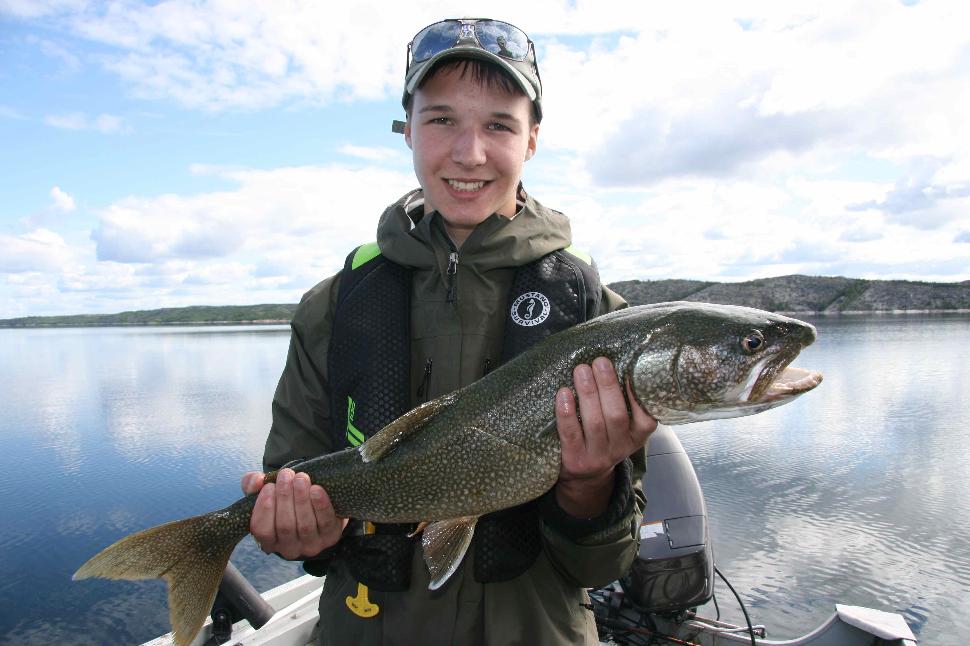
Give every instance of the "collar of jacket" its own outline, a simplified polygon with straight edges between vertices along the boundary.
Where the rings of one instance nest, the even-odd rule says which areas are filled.
[[[520,188],[520,208],[513,219],[494,213],[476,227],[459,250],[462,265],[482,273],[494,268],[522,266],[554,251],[568,247],[571,243],[571,231],[568,219],[562,213],[546,208]],[[447,254],[453,247],[445,233],[439,213],[423,214],[423,192],[419,188],[405,195],[385,210],[378,224],[377,240],[381,253],[394,262],[408,267],[427,268],[441,264],[440,254]]]

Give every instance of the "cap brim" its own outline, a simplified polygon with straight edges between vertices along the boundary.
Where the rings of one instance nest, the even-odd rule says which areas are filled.
[[[437,62],[447,58],[473,58],[493,62],[509,73],[516,81],[531,101],[535,102],[537,97],[536,90],[528,78],[517,69],[506,59],[478,47],[466,47],[456,46],[443,51],[420,63],[412,64],[412,73],[407,80],[405,88],[406,95],[412,95],[427,73]]]

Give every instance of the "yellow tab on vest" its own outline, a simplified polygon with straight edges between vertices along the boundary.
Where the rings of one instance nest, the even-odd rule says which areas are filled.
[[[368,587],[359,581],[357,591],[357,595],[353,597],[350,596],[346,597],[345,602],[347,606],[354,614],[363,618],[370,618],[375,616],[379,613],[380,609],[376,604],[371,603],[368,597]],[[369,521],[365,521],[364,526],[364,533],[369,535],[376,533],[376,526]]]
[[[358,583],[357,596],[347,596],[345,602],[348,608],[356,615],[363,618],[370,618],[376,616],[380,610],[379,606],[370,602],[368,598],[368,588],[362,583]]]

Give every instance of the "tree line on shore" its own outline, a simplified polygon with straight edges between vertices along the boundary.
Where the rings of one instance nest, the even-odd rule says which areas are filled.
[[[678,300],[744,305],[777,312],[812,314],[834,314],[879,312],[970,311],[970,281],[939,283],[895,280],[876,280],[790,275],[732,283],[676,279],[658,280],[632,280],[616,282],[609,285],[632,305]],[[297,304],[259,304],[227,306],[196,306],[122,312],[111,314],[88,314],[57,316],[34,316],[0,320],[0,327],[69,327],[281,323],[288,323]]]

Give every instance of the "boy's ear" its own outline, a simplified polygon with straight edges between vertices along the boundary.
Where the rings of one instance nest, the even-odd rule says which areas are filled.
[[[411,122],[410,115],[408,115],[405,122],[404,129],[404,136],[406,144],[412,150],[411,131]]]
[[[529,161],[535,154],[537,147],[537,141],[539,129],[539,124],[533,124],[530,129],[529,140],[525,156],[525,161]]]

